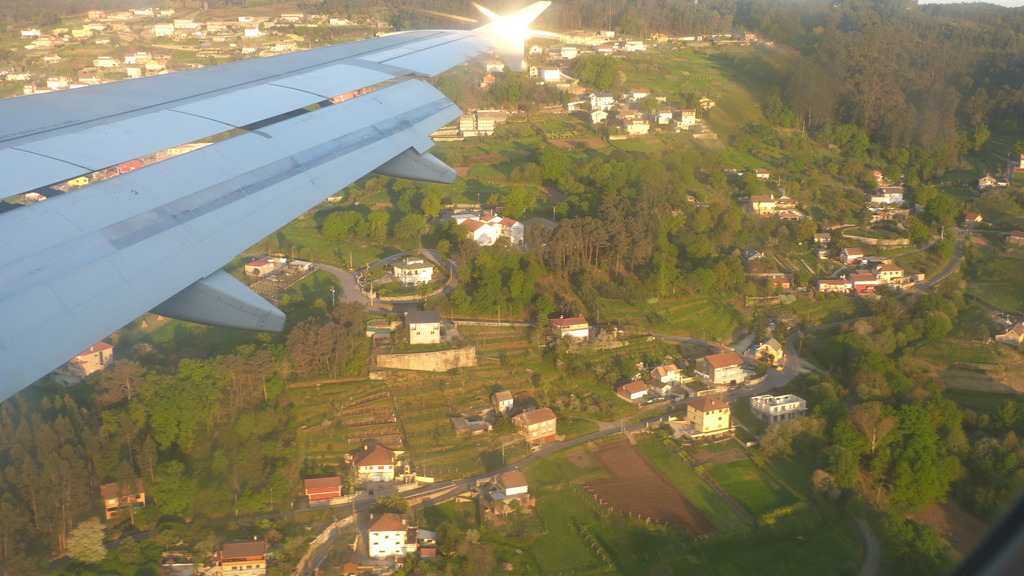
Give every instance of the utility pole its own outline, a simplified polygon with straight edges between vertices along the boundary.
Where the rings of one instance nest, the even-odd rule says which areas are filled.
[[[334,308],[336,304],[335,303],[335,288],[331,285],[330,290],[330,291],[332,295],[332,308]]]

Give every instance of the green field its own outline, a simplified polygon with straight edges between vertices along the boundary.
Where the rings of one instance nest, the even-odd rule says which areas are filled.
[[[679,448],[671,441],[671,448],[660,437],[648,436],[638,442],[637,446],[647,458],[673,485],[676,489],[699,509],[715,526],[718,534],[740,532],[745,531],[748,527],[744,520],[688,465],[673,452]]]
[[[617,300],[599,299],[599,306],[602,312],[602,317],[619,323],[626,327],[639,330],[693,337],[722,342],[730,342],[734,333],[742,324],[742,318],[732,303],[704,296],[695,296],[687,298],[661,299],[656,302],[626,302]]]
[[[907,352],[911,357],[931,360],[948,366],[955,363],[972,364],[996,364],[999,360],[991,345],[966,341],[948,341],[930,342],[915,345]]]
[[[778,508],[796,503],[796,498],[787,490],[768,477],[751,460],[742,460],[718,465],[709,470],[711,475],[729,494],[743,505],[750,512],[756,516],[769,512]]]

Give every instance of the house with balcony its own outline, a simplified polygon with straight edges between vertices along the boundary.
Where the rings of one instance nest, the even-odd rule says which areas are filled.
[[[404,286],[414,286],[418,284],[428,283],[431,281],[434,267],[432,263],[421,258],[407,257],[399,261],[392,264],[392,272],[395,279]]]
[[[744,359],[735,352],[728,352],[710,355],[697,359],[694,372],[707,383],[717,387],[743,384],[746,380],[747,374],[744,368]]]
[[[798,418],[806,413],[807,409],[806,400],[791,394],[786,394],[778,396],[764,395],[750,397],[751,412],[760,419],[771,424]]]
[[[531,446],[538,445],[556,440],[557,415],[549,408],[545,407],[539,409],[519,414],[513,418],[513,424],[515,428],[527,441]]]
[[[730,434],[733,430],[731,423],[731,409],[729,404],[715,397],[701,397],[687,404],[687,415],[683,430],[684,434],[692,439],[705,438]]]
[[[404,558],[406,554],[416,552],[416,544],[415,529],[410,539],[410,527],[404,514],[385,513],[371,516],[367,536],[368,552],[370,557],[379,559],[399,557]]]
[[[220,551],[215,552],[213,559],[213,564],[221,569],[221,573],[233,576],[266,576],[266,571],[268,543],[264,540],[254,540],[252,541],[226,543]]]
[[[396,468],[401,451],[394,451],[375,443],[365,444],[362,450],[351,459],[356,471],[356,477],[363,482],[390,482],[395,480]]]

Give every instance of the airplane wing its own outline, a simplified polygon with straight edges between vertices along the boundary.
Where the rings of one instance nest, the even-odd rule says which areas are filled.
[[[509,41],[493,23],[473,31],[412,31],[290,54],[60,92],[0,100],[0,198],[24,193],[189,143],[206,140],[211,145],[0,215],[0,401],[10,396],[147,311],[208,324],[260,330],[282,330],[285,315],[219,268],[238,254],[368,172],[439,182],[454,182],[455,172],[428,153],[431,133],[461,115],[456,105],[418,77],[430,77],[489,49],[508,50]],[[540,2],[517,13],[531,20],[550,3]],[[521,29],[513,32],[522,49]]]

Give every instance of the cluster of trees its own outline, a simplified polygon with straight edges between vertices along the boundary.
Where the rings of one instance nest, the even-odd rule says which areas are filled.
[[[1024,403],[1009,400],[990,416],[962,408],[943,394],[944,387],[915,361],[921,346],[929,346],[952,334],[964,337],[978,332],[976,325],[987,321],[963,300],[959,287],[920,297],[909,306],[887,295],[872,305],[871,314],[833,338],[806,338],[803,350],[831,370],[828,377],[818,375],[802,380],[800,391],[814,407],[812,417],[771,427],[760,442],[767,457],[799,450],[819,454],[821,469],[814,480],[822,496],[832,500],[854,492],[888,515],[882,526],[889,545],[886,549],[906,573],[935,574],[949,558],[936,531],[906,518],[953,495],[979,515],[991,518],[1024,483],[1024,454],[1017,435],[1024,432]]]
[[[64,392],[35,391],[31,400],[20,394],[0,405],[0,574],[37,574],[40,560],[66,552],[82,563],[132,567],[159,560],[159,546],[124,545],[107,560],[97,554],[95,527],[85,521],[101,514],[99,486],[107,481],[128,484],[133,477],[144,480],[150,505],[127,510],[106,525],[109,532],[153,526],[159,518],[190,518],[200,511],[208,517],[267,510],[273,501],[284,502],[296,491],[300,463],[296,457],[294,416],[285,389],[286,379],[341,375],[364,371],[369,353],[367,340],[363,336],[366,315],[361,306],[345,303],[328,312],[313,305],[314,314],[290,328],[284,343],[265,342],[240,346],[231,353],[205,358],[183,358],[174,363],[159,355],[135,354],[146,349],[122,335],[121,357],[107,370],[91,375],[85,384]],[[174,526],[167,528],[168,547],[195,547],[200,554],[210,552],[225,536],[187,536]]]

